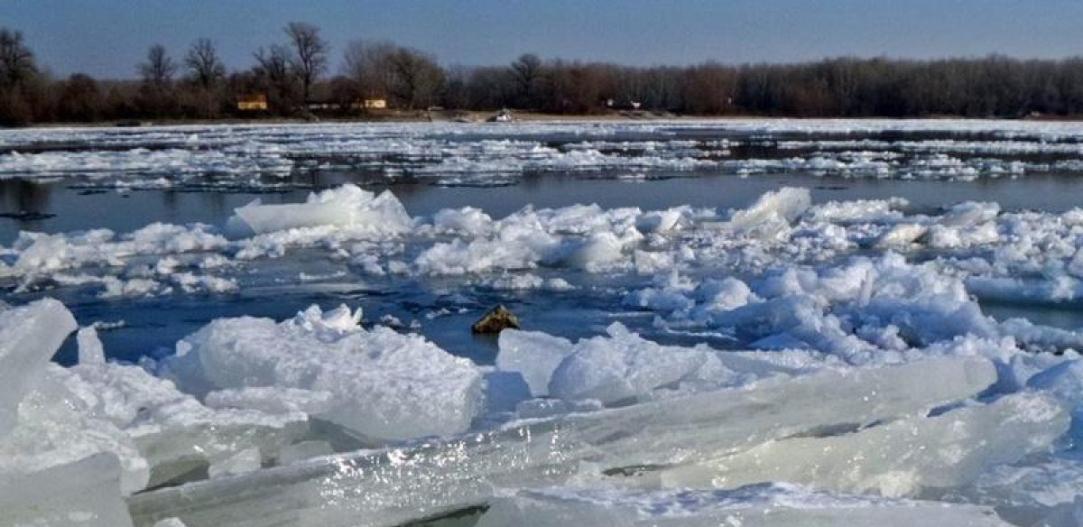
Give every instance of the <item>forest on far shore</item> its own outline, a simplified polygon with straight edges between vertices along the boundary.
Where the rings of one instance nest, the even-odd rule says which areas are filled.
[[[709,116],[742,115],[813,117],[918,117],[943,116],[1020,118],[1035,115],[1069,117],[1083,115],[1083,58],[1024,60],[1000,56],[922,60],[878,58],[838,58],[806,63],[730,65],[714,62],[682,66],[628,66],[603,62],[571,61],[525,54],[506,66],[446,66],[434,55],[387,41],[356,40],[336,54],[312,24],[293,22],[283,28],[282,41],[253,51],[251,68],[227,71],[212,39],[198,38],[185,50],[169,50],[159,44],[148,48],[144,61],[132,67],[138,79],[96,79],[81,72],[59,79],[37,61],[31,45],[18,30],[0,28],[0,125],[14,126],[55,122],[92,122],[141,119],[165,120],[320,116],[365,118],[396,112],[432,109],[493,111],[505,108],[566,115],[590,115],[622,110]],[[238,109],[238,101],[265,100],[256,111]],[[366,108],[365,101],[385,100],[387,108]]]

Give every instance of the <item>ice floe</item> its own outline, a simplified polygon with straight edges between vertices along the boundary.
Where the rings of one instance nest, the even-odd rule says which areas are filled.
[[[417,335],[403,335],[383,326],[367,330],[359,326],[360,312],[352,313],[344,306],[325,313],[315,306],[282,323],[270,319],[244,318],[218,320],[178,343],[176,356],[163,365],[182,388],[194,393],[205,393],[210,390],[245,389],[238,392],[213,392],[207,397],[216,406],[232,404],[268,409],[271,405],[312,409],[314,415],[339,425],[369,440],[406,439],[419,436],[452,434],[466,431],[480,411],[483,378],[477,367],[467,359],[454,357]],[[255,388],[295,389],[281,394],[290,401],[264,402]],[[330,394],[329,399],[318,392]]]
[[[201,189],[280,188],[288,176],[323,171],[358,171],[393,181],[406,177],[453,185],[503,184],[530,173],[601,174],[618,177],[707,172],[745,175],[768,172],[795,172],[860,177],[913,179],[924,178],[965,180],[1021,176],[1032,172],[1083,171],[1082,129],[1073,123],[972,120],[845,120],[731,119],[634,122],[559,122],[500,125],[453,123],[345,123],[341,124],[148,127],[121,132],[105,128],[16,130],[0,134],[0,178],[51,179],[62,177],[89,178],[88,184],[126,189],[165,188],[188,185]],[[735,147],[752,143],[763,156],[735,155]],[[884,135],[903,136],[897,140],[883,140]]]
[[[500,218],[468,206],[411,218],[396,197],[349,185],[312,194],[304,203],[247,205],[226,225],[150,225],[132,232],[23,233],[11,246],[0,248],[0,280],[11,294],[0,307],[0,509],[17,521],[112,525],[381,526],[452,513],[483,525],[581,523],[605,518],[621,525],[809,525],[1076,525],[1081,514],[1083,415],[1083,331],[1020,316],[992,317],[991,303],[1076,310],[1083,299],[1083,212],[1006,211],[996,203],[964,202],[937,210],[915,210],[903,199],[813,202],[807,188],[779,188],[740,208],[528,207]],[[171,353],[149,350],[140,365],[116,362],[88,320],[73,337],[78,364],[65,368],[49,361],[79,325],[60,302],[37,297],[81,292],[107,299],[168,295],[242,295],[252,286],[288,288],[370,280],[407,280],[439,300],[403,317],[387,313],[373,325],[356,309],[310,307],[287,319],[220,317],[180,340]],[[469,312],[464,292],[486,295],[561,296],[594,300],[614,312],[562,334],[508,330],[499,335],[493,364],[457,356],[415,332],[445,315]],[[522,170],[634,152],[722,165],[725,155],[688,149],[733,147],[729,143],[624,141],[619,126],[596,129],[562,153],[539,148],[531,137],[473,145],[449,125],[446,137],[423,140],[478,157],[462,167],[484,167],[493,151],[521,157]],[[369,138],[335,138],[351,130],[329,126],[287,145],[286,128],[247,128],[193,140],[231,144],[273,136],[279,150],[301,159],[324,141],[366,163],[385,163],[349,150],[365,148]],[[1021,124],[1002,129],[1008,152],[1042,151],[1037,142],[1052,141],[1048,154],[1070,154],[1077,127]],[[918,128],[906,122],[795,123],[734,122],[740,129],[809,134]],[[970,148],[994,156],[993,146],[939,144],[906,146],[940,156]],[[416,169],[458,162],[409,150]],[[977,123],[945,122],[943,133],[981,134]],[[183,149],[175,129],[162,129],[159,140]],[[897,157],[850,156],[867,164],[902,162]],[[838,151],[877,144],[789,146]],[[538,125],[531,133],[570,133],[560,125]],[[288,278],[264,276],[277,265]]]

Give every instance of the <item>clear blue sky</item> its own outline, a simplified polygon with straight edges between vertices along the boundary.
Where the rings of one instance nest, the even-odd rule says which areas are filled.
[[[576,59],[594,59],[641,65],[694,63],[710,59],[728,63],[798,61],[838,55],[911,57],[978,56],[996,52],[1021,57],[1061,57],[1083,53],[1083,0],[1065,0],[447,0],[0,0],[0,25],[22,30],[42,63],[60,76],[79,71],[105,77],[131,77],[149,44],[160,42],[178,57],[193,39],[204,36],[214,39],[231,69],[250,66],[252,50],[282,40],[281,27],[291,19],[318,24],[334,48],[333,69],[338,70],[342,50],[352,38],[389,39],[436,54],[442,63],[476,65],[505,63],[525,52]]]

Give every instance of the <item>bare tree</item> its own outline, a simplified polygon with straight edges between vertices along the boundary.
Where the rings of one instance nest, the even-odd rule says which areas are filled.
[[[211,90],[225,75],[225,67],[218,55],[214,43],[206,38],[200,38],[193,43],[186,54],[185,63],[193,80],[199,86],[205,90]]]
[[[543,70],[542,60],[535,54],[524,54],[511,64],[510,69],[516,83],[517,99],[516,104],[521,107],[531,107],[536,106],[537,102],[536,98]]]
[[[78,73],[70,76],[67,81],[62,83],[61,91],[58,102],[58,116],[63,120],[92,122],[100,118],[102,111],[102,94],[97,82],[87,75]]]
[[[313,25],[301,22],[291,22],[284,29],[293,48],[294,54],[291,61],[291,65],[302,83],[303,95],[305,102],[309,100],[312,85],[326,69],[328,58],[329,44],[319,36],[319,28]]]
[[[290,74],[289,52],[283,47],[278,45],[272,45],[269,52],[261,48],[253,55],[257,63],[257,69],[259,74],[274,82],[280,82],[289,78]]]
[[[444,73],[433,57],[419,51],[406,48],[400,48],[389,57],[393,80],[391,91],[407,109],[432,106],[444,82]]]
[[[146,62],[139,64],[137,69],[142,77],[142,83],[140,87],[139,105],[145,113],[155,117],[161,117],[173,114],[177,104],[173,86],[173,77],[178,67],[169,56],[163,45],[155,44],[148,49]]]
[[[394,75],[391,65],[391,58],[399,47],[389,41],[378,41],[374,42],[358,40],[350,43],[345,51],[344,58],[343,73],[354,80],[358,85],[363,96],[369,98],[380,98],[389,96],[394,79]]]
[[[172,79],[177,69],[176,65],[173,60],[169,57],[165,48],[160,44],[155,44],[149,48],[146,62],[142,63],[138,66],[138,70],[142,77],[145,84],[150,85],[158,89],[163,89],[167,87],[172,83]]]
[[[279,111],[292,110],[296,103],[296,80],[290,64],[290,53],[288,49],[279,45],[272,45],[268,51],[261,48],[254,54],[257,65],[254,72],[262,85],[267,89],[271,105]]]
[[[23,41],[23,36],[21,32],[0,28],[0,88],[9,87],[19,84],[37,73],[33,54]]]

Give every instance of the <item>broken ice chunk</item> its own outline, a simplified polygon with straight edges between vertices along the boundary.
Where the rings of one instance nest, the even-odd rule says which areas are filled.
[[[564,358],[573,351],[572,343],[566,339],[549,335],[541,332],[532,332],[510,329],[500,332],[498,341],[499,349],[495,362],[498,369],[505,371],[519,372],[529,387],[532,396],[541,397],[548,395],[548,387],[552,373]]]
[[[1083,359],[1074,359],[1062,362],[1038,373],[1031,377],[1026,383],[1029,388],[1040,390],[1044,393],[1048,393],[1055,397],[1068,407],[1072,414],[1072,436],[1075,441],[1083,441]]]
[[[806,188],[785,187],[764,194],[748,208],[734,212],[726,226],[735,232],[751,236],[766,238],[774,238],[788,231],[791,224],[807,210],[811,204],[810,191]]]
[[[230,389],[213,391],[207,394],[203,402],[210,408],[223,409],[227,408],[250,409],[273,414],[279,414],[301,412],[307,414],[316,414],[324,412],[332,405],[332,394],[328,392],[291,388],[263,387],[254,387],[250,388]]]
[[[79,329],[77,333],[78,361],[79,364],[104,364],[105,360],[104,349],[94,326],[88,326]]]
[[[0,470],[0,523],[6,526],[79,527],[132,527],[132,522],[127,507],[120,494],[120,466],[115,455],[102,453],[78,461],[28,473],[8,473]]]
[[[1029,454],[1046,450],[1068,427],[1068,415],[1052,398],[1031,393],[1021,393],[1007,396],[987,405],[970,406],[933,417],[918,416],[855,432],[825,437],[800,437],[768,442],[746,451],[709,461],[663,471],[659,479],[668,487],[703,486],[730,488],[767,481],[788,481],[836,491],[866,493],[873,492],[890,497],[915,496],[924,488],[951,488],[967,483],[992,466],[1016,461]]]
[[[614,323],[607,330],[611,338],[600,337],[578,341],[572,352],[554,369],[549,385],[549,391],[553,396],[564,399],[597,399],[605,403],[612,403],[644,394],[655,388],[676,382],[704,364],[708,355],[702,350],[662,346],[631,333],[621,323]]]
[[[276,389],[293,388],[331,393],[328,407],[315,415],[377,441],[464,432],[481,409],[482,397],[482,374],[469,359],[454,357],[420,336],[401,334],[381,326],[368,331],[354,324],[344,325],[336,313],[350,313],[344,307],[325,316],[316,305],[291,320],[282,322],[246,317],[216,320],[178,343],[178,355],[164,362],[182,387],[197,393],[204,385],[216,389],[264,388],[262,394],[272,398]],[[327,322],[328,317],[339,322]]]
[[[677,226],[682,217],[682,208],[673,208],[664,210],[648,212],[641,215],[636,219],[636,227],[642,234],[660,233],[664,233],[668,232]]]
[[[101,364],[79,365],[69,369],[56,368],[57,374],[63,376],[64,386],[74,394],[71,404],[82,414],[116,426],[137,447],[139,459],[150,465],[150,479],[126,490],[138,490],[147,485],[157,486],[196,477],[210,464],[224,460],[245,449],[255,448],[273,458],[277,449],[298,439],[308,431],[307,415],[296,411],[268,413],[247,409],[211,409],[201,404],[192,396],[179,392],[172,382],[152,376],[140,367],[109,363]]]
[[[1066,511],[1070,511],[1079,504],[1081,483],[1083,485],[1083,462],[1078,452],[1068,451],[1051,456],[1013,465],[1002,465],[986,472],[970,485],[960,491],[953,492],[952,497],[975,503],[996,505],[1000,516],[1016,525],[1052,527],[1075,527],[1082,524],[1077,521],[1053,521],[1055,516],[1063,516]]]
[[[378,234],[396,234],[404,232],[412,226],[412,220],[399,200],[387,190],[378,196],[351,183],[340,187],[309,195],[305,203],[293,204],[263,205],[257,200],[234,210],[235,214],[227,221],[227,229],[236,234],[254,233],[259,234],[298,228],[325,226],[335,226]]]
[[[50,364],[35,386],[20,403],[18,410],[19,422],[7,436],[0,438],[0,473],[26,474],[73,462],[103,452],[111,453],[119,458],[121,466],[117,491],[128,495],[145,487],[149,477],[149,466],[131,438],[110,421],[97,417],[86,408],[81,395],[69,385],[70,372],[55,364]]]
[[[21,307],[0,310],[0,437],[9,432],[16,424],[18,405],[28,390],[37,384],[51,358],[69,334],[76,329],[77,325],[70,312],[57,300],[46,298]]]
[[[928,409],[975,395],[996,381],[994,365],[981,358],[935,358],[898,366],[860,368],[844,371],[823,371],[790,379],[771,379],[740,389],[729,389],[540,421],[510,424],[495,431],[475,433],[452,439],[426,441],[416,446],[332,456],[244,475],[141,494],[129,500],[133,513],[141,522],[179,515],[189,527],[216,527],[229,518],[245,518],[249,527],[263,527],[283,524],[326,527],[353,527],[362,516],[369,527],[391,526],[488,502],[497,488],[560,485],[634,467],[670,465],[717,458],[723,454],[803,433],[889,420],[896,416],[923,415]]]
[[[875,247],[879,249],[904,248],[912,244],[925,235],[928,230],[927,226],[917,223],[900,223],[895,225],[880,236],[875,243]]]
[[[261,455],[258,448],[248,448],[235,453],[229,457],[210,464],[208,471],[209,478],[214,478],[230,476],[241,474],[258,470],[261,466]]]

